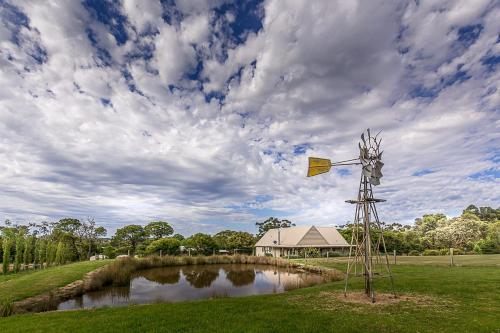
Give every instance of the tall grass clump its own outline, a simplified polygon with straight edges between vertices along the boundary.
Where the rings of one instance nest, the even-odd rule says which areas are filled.
[[[343,273],[337,270],[304,265],[291,262],[281,258],[239,255],[231,256],[216,256],[196,256],[190,257],[168,256],[151,256],[144,258],[132,258],[130,257],[118,259],[112,263],[94,272],[87,280],[84,289],[87,290],[97,290],[105,286],[113,285],[118,286],[128,285],[134,272],[146,269],[174,266],[199,265],[226,264],[270,265],[274,266],[298,269],[322,275],[329,281],[340,280],[343,278]]]
[[[7,299],[0,299],[0,317],[6,317],[11,315],[13,311],[13,303],[11,300]]]

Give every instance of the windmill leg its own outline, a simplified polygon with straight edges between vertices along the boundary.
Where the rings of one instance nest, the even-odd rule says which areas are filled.
[[[394,297],[398,297],[397,296],[394,285],[394,281],[391,268],[390,267],[389,259],[387,253],[385,241],[378,216],[378,213],[376,209],[375,204],[372,204],[372,210],[377,224],[382,233],[381,232],[382,238],[382,242],[385,254],[387,272],[388,272],[391,284],[392,294],[393,292]]]

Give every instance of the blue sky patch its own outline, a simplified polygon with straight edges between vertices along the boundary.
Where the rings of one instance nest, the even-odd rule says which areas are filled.
[[[312,145],[308,143],[304,143],[302,144],[294,145],[293,148],[293,154],[296,155],[301,155],[305,154],[307,150],[312,148]]]
[[[232,34],[231,39],[238,44],[244,43],[249,32],[258,32],[263,26],[259,8],[263,1],[261,0],[244,0],[233,3],[227,3],[216,9],[215,10],[216,15],[223,16],[229,12],[235,16],[234,22],[228,23]]]
[[[94,0],[84,0],[83,5],[91,15],[95,19],[106,26],[111,34],[115,37],[118,45],[124,44],[128,39],[128,35],[125,27],[127,20],[127,18],[121,14],[120,10],[117,7],[119,3],[114,3],[110,1]]]
[[[493,180],[498,179],[500,178],[500,169],[496,168],[490,168],[470,175],[468,178],[474,180],[485,180],[489,181]]]
[[[439,92],[437,89],[424,87],[423,85],[419,85],[410,90],[409,95],[412,98],[428,98],[433,99],[437,96]]]
[[[474,44],[479,37],[483,29],[483,27],[480,23],[475,25],[470,25],[462,27],[458,29],[458,40],[463,46],[467,48]]]
[[[411,175],[417,177],[418,177],[422,176],[436,172],[436,170],[428,169],[430,168],[426,168],[424,169],[418,170]]]
[[[342,168],[343,169],[338,169],[336,170],[339,175],[342,176],[348,176],[352,174],[352,171],[348,169]]]
[[[497,66],[500,62],[500,55],[493,55],[491,56],[487,56],[482,59],[482,64],[487,67],[488,71],[491,72],[495,71]]]
[[[110,99],[106,98],[100,98],[100,100],[103,106],[109,107],[113,107],[113,105]]]

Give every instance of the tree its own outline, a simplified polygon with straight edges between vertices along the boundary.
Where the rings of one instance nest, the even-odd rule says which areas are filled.
[[[175,234],[171,237],[174,238],[182,242],[185,238],[184,236],[178,233]]]
[[[3,236],[2,239],[3,258],[2,266],[2,270],[3,274],[4,274],[8,273],[9,269],[10,259],[10,255],[12,244],[12,236],[13,236],[10,230],[4,229],[2,231]]]
[[[35,263],[41,266],[39,268],[43,268],[44,260],[45,262],[47,248],[47,244],[46,240],[40,238],[36,240],[35,247]]]
[[[124,227],[117,230],[115,235],[113,238],[113,243],[128,248],[134,255],[138,245],[145,240],[147,235],[143,227],[139,225],[129,225]]]
[[[481,239],[485,238],[488,230],[488,225],[484,222],[480,221],[478,217],[470,213],[464,213],[462,216],[451,219],[445,224],[442,225],[434,230],[435,242],[436,247],[447,248],[453,247],[462,249],[467,248],[472,249],[475,242],[479,241]]]
[[[25,245],[23,257],[23,260],[25,267],[29,267],[29,266],[33,261],[33,255],[36,238],[34,235],[32,235],[27,237],[25,241]]]
[[[447,217],[443,214],[426,214],[421,218],[417,218],[415,221],[415,229],[421,236],[425,236],[428,232],[434,230],[444,223],[446,223]]]
[[[83,224],[80,220],[72,218],[65,218],[60,220],[54,224],[54,228],[52,233],[52,237],[57,241],[62,241],[68,244],[67,251],[69,260],[82,259],[84,258],[86,252],[82,240],[84,232]]]
[[[174,255],[178,253],[181,245],[180,241],[172,237],[173,238],[163,238],[155,240],[150,244],[147,247],[145,252],[149,254],[158,253],[162,250],[162,254]]]
[[[253,247],[254,243],[255,243],[255,239],[253,235],[247,232],[242,232],[227,230],[220,232],[213,236],[214,241],[219,249],[233,250],[238,249],[247,249]]]
[[[161,221],[154,221],[152,222],[151,222],[144,228],[149,237],[151,237],[154,239],[158,239],[167,237],[173,234],[174,230],[173,229],[167,222]]]
[[[478,217],[479,219],[483,221],[487,221],[491,222],[500,220],[500,208],[496,209],[489,207],[479,207],[479,208],[474,205],[469,205],[463,212],[463,214],[469,213],[474,215]]]
[[[82,237],[85,238],[87,245],[87,258],[90,258],[92,252],[92,248],[99,238],[105,236],[107,232],[105,228],[101,226],[102,227],[97,227],[94,218],[87,218],[87,222],[82,223],[83,234],[82,232]]]
[[[209,234],[198,233],[191,236],[184,241],[185,246],[194,249],[198,253],[207,254],[211,254],[217,247],[213,239]]]
[[[268,230],[276,228],[287,228],[296,225],[290,221],[285,219],[281,220],[278,220],[280,219],[273,217],[271,217],[266,220],[262,222],[256,222],[256,226],[258,227],[258,231],[257,238],[261,238]]]
[[[25,230],[21,229],[19,229],[17,234],[16,237],[15,255],[14,264],[14,271],[17,272],[20,270],[22,261],[23,261],[23,255],[25,244],[25,238],[24,234]]]
[[[59,241],[56,252],[55,261],[56,265],[62,265],[66,263],[67,259],[67,251],[65,243],[63,241]]]

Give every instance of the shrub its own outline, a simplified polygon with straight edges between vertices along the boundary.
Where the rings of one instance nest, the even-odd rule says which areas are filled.
[[[300,249],[299,255],[302,257],[306,256],[308,258],[317,258],[321,256],[320,250],[316,248],[305,248],[301,250]]]
[[[152,242],[152,243],[148,245],[145,251],[146,255],[147,254],[159,253],[161,249],[163,255],[164,254],[167,255],[171,255],[178,254],[181,243],[178,239],[174,238],[162,238]]]
[[[439,250],[427,249],[425,251],[424,249],[423,255],[426,256],[436,256],[440,255],[440,251]]]
[[[416,250],[413,250],[409,251],[408,255],[411,256],[419,256],[420,254],[420,252]]]
[[[115,258],[117,254],[116,253],[116,249],[112,246],[107,246],[103,248],[103,254],[109,258],[113,259]]]

